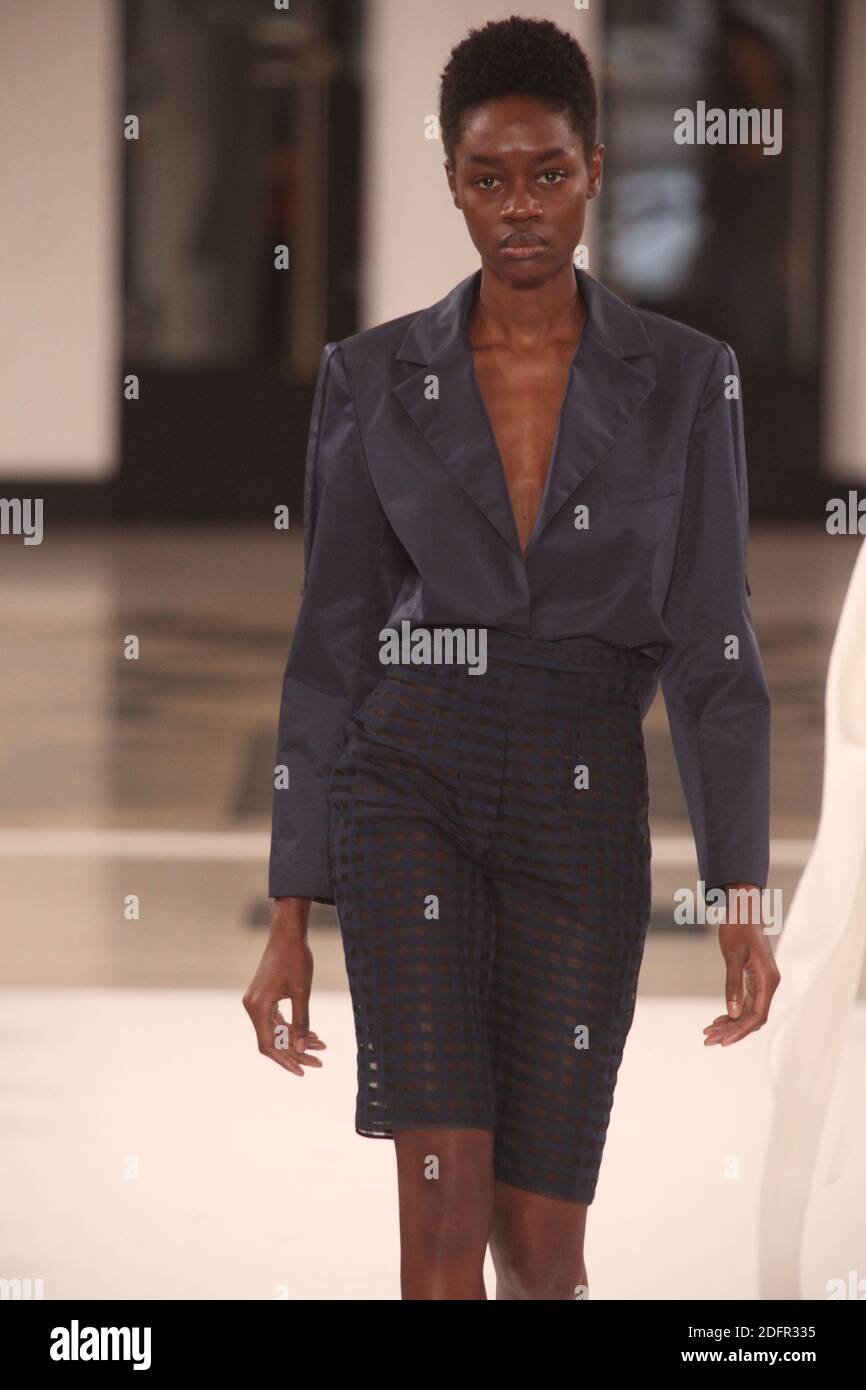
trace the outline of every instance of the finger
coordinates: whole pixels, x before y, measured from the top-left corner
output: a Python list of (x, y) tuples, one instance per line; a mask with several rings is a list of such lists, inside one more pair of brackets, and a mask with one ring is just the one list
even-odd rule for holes
[(720, 1041), (723, 1047), (739, 1041), (750, 1034), (759, 1030), (762, 1025), (760, 1018), (753, 1014), (742, 1020), (737, 1020), (735, 1027)]
[(287, 1049), (274, 1048), (274, 1052), (278, 1058), (286, 1058), (303, 1067), (308, 1067), (321, 1069), (324, 1063), (316, 1057), (305, 1054), (298, 1054), (295, 1048), (291, 1047)]
[(707, 1033), (704, 1042), (705, 1046), (721, 1045), (726, 1046), (744, 1036), (758, 1025), (744, 1015), (738, 1020), (728, 1020), (727, 1026), (722, 1026)]
[[(306, 1039), (306, 1046), (305, 1051), (311, 1048), (320, 1049), (325, 1049), (327, 1045), (318, 1035), (314, 1030), (309, 1028)], [(284, 1017), (278, 1007), (274, 1011), (274, 1019), (280, 1023), (286, 1030), (286, 1037), (291, 1040), (292, 1032), (292, 1027)]]
[(264, 1033), (260, 1042), (260, 1052), (297, 1074), (301, 1075), (303, 1066), (321, 1067), (323, 1063), (317, 1058), (299, 1054), (292, 1039), (290, 1026), (284, 1021), (277, 1023), (272, 1023), (269, 1031)]
[[(310, 1048), (325, 1049), (327, 1045), (318, 1035), (314, 1030), (310, 1029), (307, 1034), (306, 1050)], [(291, 1025), (284, 1017), (279, 1007), (275, 1007), (273, 1015), (274, 1020), (283, 1026), (286, 1030), (286, 1036), (291, 1038)]]
[(281, 1058), (290, 1058), (296, 1063), (318, 1067), (324, 1064), (317, 1058), (299, 1054), (298, 1050), (295, 1046), (290, 1025), (283, 1023), (274, 1027), (270, 1040), (270, 1047), (266, 1046), (265, 1055), (275, 1055)]
[(285, 1022), (276, 1021), (274, 1015), (279, 1013), (278, 1004), (269, 1006), (258, 1001), (250, 1010), (250, 1015), (254, 1025), (258, 1044), (258, 1049), (261, 1054), (277, 1062), (286, 1069), (298, 1074), (303, 1074), (297, 1061), (290, 1054), (288, 1034)]
[(291, 1040), (293, 1046), (298, 1053), (303, 1053), (306, 1046), (309, 1030), (309, 996), (307, 991), (300, 991), (291, 995), (292, 1011)]
[(705, 1045), (711, 1045), (720, 1042), (734, 1022), (734, 1021), (726, 1017), (722, 1023), (704, 1029), (704, 1039)]
[(725, 995), (728, 1017), (734, 1019), (741, 1016), (745, 1003), (744, 995), (743, 968), (745, 964), (745, 957), (739, 950), (727, 959), (725, 990)]
[(280, 1066), (296, 1075), (304, 1076), (303, 1067), (316, 1067), (320, 1068), (324, 1065), (319, 1059), (305, 1056), (300, 1056), (291, 1048), (285, 1049), (274, 1046), (259, 1048), (263, 1055), (274, 1061)]
[(742, 1035), (742, 1030), (751, 1031), (754, 1017), (750, 999), (747, 993), (744, 1006), (744, 1010), (739, 1019), (733, 1019), (726, 1015), (721, 1016), (703, 1030), (705, 1042), (712, 1044), (720, 1042), (724, 1039), (732, 1040)]
[(761, 1016), (754, 1008), (754, 1001), (750, 996), (747, 1001), (747, 1006), (740, 1019), (731, 1021), (727, 1029), (722, 1030), (721, 1045), (726, 1046), (738, 1041), (759, 1029), (763, 1023)]

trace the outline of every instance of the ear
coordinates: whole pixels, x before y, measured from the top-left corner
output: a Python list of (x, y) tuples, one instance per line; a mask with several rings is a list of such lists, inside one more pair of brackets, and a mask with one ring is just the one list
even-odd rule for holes
[(590, 161), (588, 183), (588, 198), (595, 198), (600, 191), (603, 179), (603, 162), (605, 151), (605, 145), (598, 144), (594, 150)]

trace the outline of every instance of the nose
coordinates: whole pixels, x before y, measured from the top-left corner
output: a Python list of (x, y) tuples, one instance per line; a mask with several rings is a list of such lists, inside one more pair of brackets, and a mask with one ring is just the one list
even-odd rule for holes
[(518, 222), (531, 218), (538, 217), (542, 211), (539, 199), (535, 196), (528, 180), (518, 179), (511, 186), (502, 206), (501, 215), (505, 218)]

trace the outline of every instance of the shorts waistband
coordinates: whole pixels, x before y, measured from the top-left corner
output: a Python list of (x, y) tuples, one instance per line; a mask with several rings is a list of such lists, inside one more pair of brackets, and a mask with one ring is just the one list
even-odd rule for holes
[[(481, 651), (486, 651), (487, 662), (500, 660), (531, 667), (558, 670), (613, 671), (641, 674), (654, 664), (652, 659), (639, 648), (621, 647), (591, 636), (578, 636), (554, 640), (514, 634), (503, 630), (462, 624), (445, 625), (411, 624), (411, 635), (430, 634), (430, 651), (441, 653), (426, 661), (419, 646), (414, 644), (411, 664), (427, 669), (445, 669), (476, 664)], [(460, 642), (445, 634), (466, 634), (462, 652), (469, 657), (462, 662), (453, 659), (461, 651)], [(482, 633), (487, 648), (480, 646)]]

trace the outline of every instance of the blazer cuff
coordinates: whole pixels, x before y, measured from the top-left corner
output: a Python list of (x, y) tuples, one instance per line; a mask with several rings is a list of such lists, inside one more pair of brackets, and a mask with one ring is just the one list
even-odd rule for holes
[(335, 907), (335, 901), (333, 897), (316, 891), (312, 891), (309, 886), (299, 881), (277, 883), (273, 881), (269, 883), (268, 896), (273, 899), (284, 897), (291, 897), (307, 899), (315, 903)]

